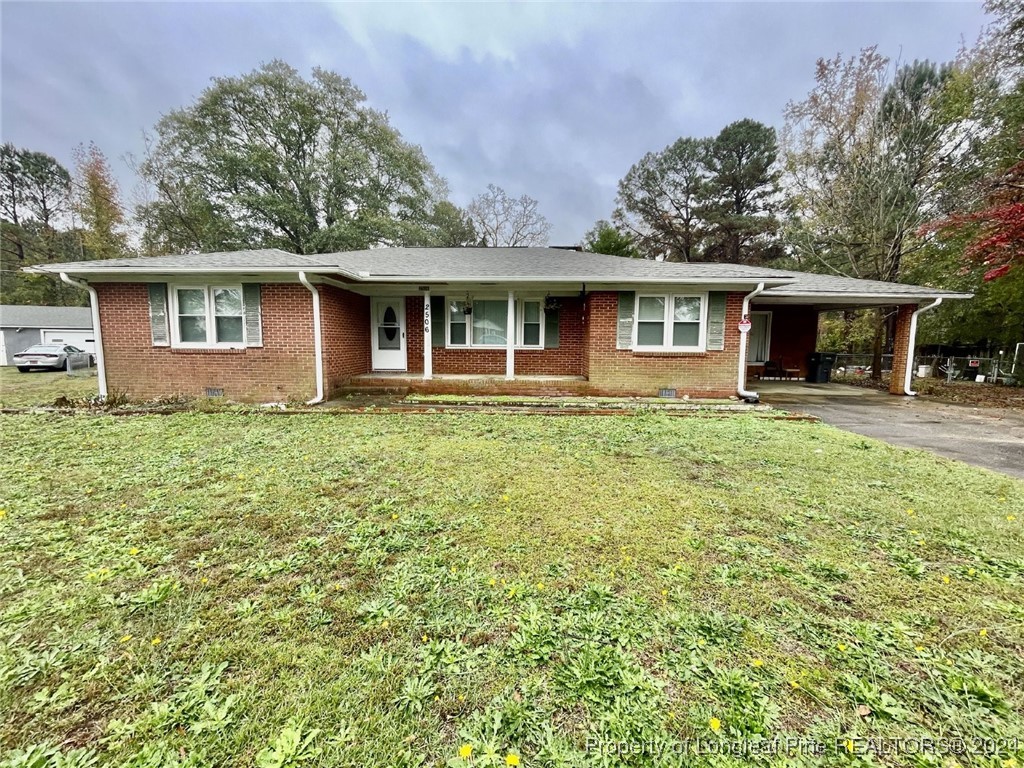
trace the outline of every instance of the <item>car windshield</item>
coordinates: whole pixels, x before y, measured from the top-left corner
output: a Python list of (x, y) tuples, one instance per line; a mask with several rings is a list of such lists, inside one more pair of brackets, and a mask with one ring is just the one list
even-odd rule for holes
[(47, 345), (42, 344), (38, 345), (34, 345), (26, 349), (22, 354), (45, 353), (59, 353), (63, 351), (63, 347), (59, 345)]

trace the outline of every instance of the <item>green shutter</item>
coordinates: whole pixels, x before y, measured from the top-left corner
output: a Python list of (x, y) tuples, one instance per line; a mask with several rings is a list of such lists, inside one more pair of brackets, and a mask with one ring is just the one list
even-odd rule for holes
[(152, 342), (153, 346), (169, 346), (170, 342), (168, 322), (167, 295), (167, 283), (149, 283), (148, 287), (149, 301), (149, 312)]
[(243, 283), (243, 308), (245, 320), (246, 347), (263, 347), (261, 316), (261, 284)]
[(617, 336), (616, 349), (629, 349), (632, 345), (635, 299), (635, 292), (629, 291), (619, 292), (618, 305)]
[(555, 349), (559, 348), (560, 340), (560, 311), (558, 308), (550, 309), (544, 311), (544, 347), (547, 349)]
[(724, 292), (710, 292), (709, 297), (708, 321), (706, 348), (712, 351), (720, 351), (724, 349), (725, 333), (726, 299), (728, 295)]
[(444, 296), (437, 296), (431, 295), (430, 300), (431, 330), (431, 346), (436, 348), (445, 346), (445, 324), (447, 317), (446, 305)]

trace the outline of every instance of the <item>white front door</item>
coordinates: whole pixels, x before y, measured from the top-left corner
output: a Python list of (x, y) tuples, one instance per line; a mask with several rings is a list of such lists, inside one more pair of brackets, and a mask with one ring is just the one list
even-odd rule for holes
[(371, 307), (372, 313), (371, 341), (372, 347), (372, 366), (373, 370), (394, 371), (407, 371), (405, 300), (403, 296), (398, 298), (373, 298)]

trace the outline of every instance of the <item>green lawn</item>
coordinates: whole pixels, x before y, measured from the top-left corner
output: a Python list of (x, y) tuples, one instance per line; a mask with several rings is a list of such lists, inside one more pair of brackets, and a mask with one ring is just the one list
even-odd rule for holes
[(0, 366), (0, 407), (20, 407), (42, 405), (51, 405), (60, 395), (72, 399), (88, 398), (98, 395), (96, 372), (85, 372), (69, 375), (64, 372), (32, 371), (22, 374), (14, 367)]
[[(1024, 734), (1024, 483), (927, 454), (899, 449), (818, 424), (738, 418), (682, 419), (657, 415), (555, 418), (505, 415), (251, 415), (188, 413), (139, 417), (16, 415), (0, 419), (0, 751), (16, 766), (187, 766), (646, 765), (962, 765), (998, 768), (1024, 764), (1024, 746), (1001, 740)], [(715, 743), (790, 736), (829, 745), (822, 757), (766, 758), (673, 755), (674, 742), (698, 737)], [(864, 755), (864, 737), (967, 737), (970, 754)], [(586, 749), (597, 740), (661, 747), (618, 757)]]

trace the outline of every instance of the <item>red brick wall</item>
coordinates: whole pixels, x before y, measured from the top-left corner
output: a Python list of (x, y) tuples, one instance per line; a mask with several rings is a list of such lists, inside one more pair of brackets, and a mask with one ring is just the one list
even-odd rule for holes
[[(807, 355), (815, 350), (817, 342), (818, 322), (818, 311), (812, 307), (767, 305), (760, 307), (753, 305), (752, 311), (771, 311), (770, 359), (782, 364), (782, 368), (799, 369), (801, 378), (807, 375)], [(750, 366), (748, 370), (759, 370), (763, 366)]]
[(912, 314), (918, 308), (918, 304), (906, 304), (897, 306), (897, 312), (894, 335), (893, 363), (890, 384), (890, 393), (900, 395), (905, 394), (903, 387), (905, 382), (906, 366), (912, 364), (913, 351), (909, 347), (909, 334)]
[[(584, 347), (583, 302), (576, 297), (560, 298), (559, 327), (559, 347), (554, 349), (516, 350), (514, 355), (515, 373), (519, 375), (583, 376), (583, 351)], [(461, 374), (504, 375), (506, 362), (505, 349), (452, 349), (432, 347), (432, 369), (434, 374)], [(423, 296), (411, 296), (406, 298), (408, 353), (408, 369), (410, 373), (423, 373)], [(432, 323), (445, 323), (446, 317), (432, 317)]]
[(329, 285), (320, 285), (321, 305), (321, 319), (324, 359), (325, 394), (329, 396), (353, 376), (369, 372), (371, 368), (370, 325), (370, 298)]
[(152, 346), (147, 285), (143, 283), (103, 283), (95, 285), (99, 299), (100, 321), (109, 392), (126, 391), (131, 398), (144, 399), (170, 395), (204, 396), (206, 388), (222, 388), (226, 398), (243, 401), (310, 400), (315, 394), (315, 370), (311, 295), (304, 286), (296, 284), (263, 285), (261, 290), (263, 347), (238, 350), (187, 350)]
[(656, 395), (660, 388), (675, 388), (678, 393), (699, 396), (730, 396), (736, 393), (739, 338), (737, 324), (740, 319), (743, 293), (730, 293), (727, 298), (725, 328), (725, 350), (700, 353), (674, 353), (637, 352), (616, 349), (618, 292), (592, 292), (587, 298), (586, 315), (588, 325), (587, 354), (590, 389), (596, 393), (643, 395)]

